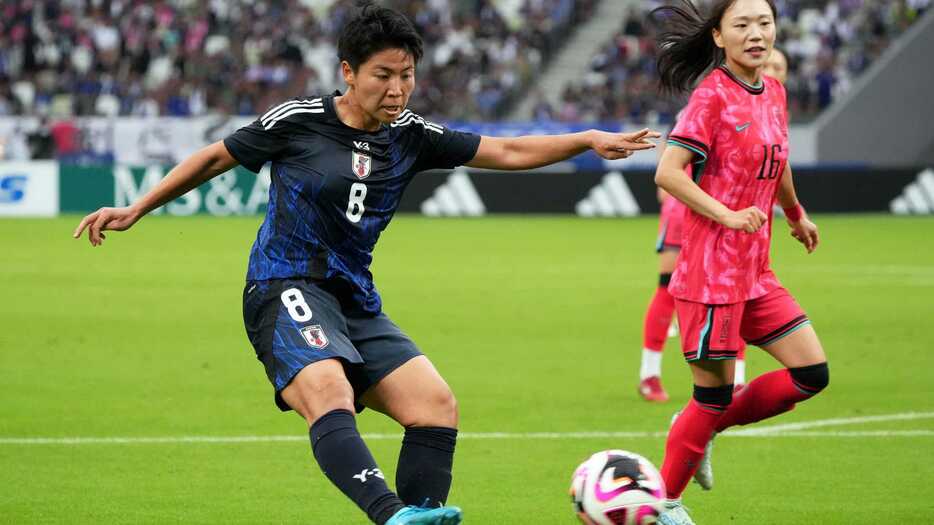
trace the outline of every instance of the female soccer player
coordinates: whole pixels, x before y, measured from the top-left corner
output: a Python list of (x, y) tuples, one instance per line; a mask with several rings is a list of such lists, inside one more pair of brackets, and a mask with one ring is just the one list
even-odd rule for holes
[[(416, 66), (423, 53), (422, 40), (410, 22), (397, 11), (367, 4), (343, 27), (337, 46), (347, 93), (297, 99), (275, 106), (250, 125), (192, 155), (173, 169), (160, 184), (128, 208), (102, 208), (82, 219), (74, 234), (77, 239), (86, 227), (91, 245), (101, 245), (105, 230), (127, 230), (145, 214), (239, 164), (257, 173), (266, 161), (273, 161), (268, 211), (251, 252), (243, 298), (245, 329), (274, 389), (276, 405), (284, 411), (293, 410), (307, 421), (313, 454), (327, 477), (377, 524), (456, 524), (461, 522), (461, 509), (445, 506), (451, 482), (458, 418), (454, 394), (427, 358), (384, 313), (369, 268), (376, 241), (396, 211), (404, 189), (418, 171), (462, 165), (503, 170), (529, 169), (563, 160), (590, 149), (607, 159), (627, 158), (633, 151), (652, 148), (653, 131), (619, 135), (598, 131), (543, 137), (491, 138), (453, 131), (428, 121), (406, 109), (415, 81)], [(393, 493), (356, 428), (354, 412), (368, 406), (396, 420), (405, 430)]]
[[(664, 402), (670, 399), (661, 382), (661, 367), (662, 353), (675, 308), (674, 299), (667, 290), (681, 246), (682, 224), (686, 208), (683, 203), (659, 188), (658, 197), (662, 205), (660, 214), (659, 233), (656, 250), (659, 255), (659, 284), (645, 314), (643, 348), (638, 393), (647, 401)], [(788, 62), (783, 52), (777, 48), (773, 48), (763, 68), (762, 73), (772, 77), (784, 84), (787, 78)], [(734, 390), (738, 390), (745, 385), (746, 379), (745, 346), (737, 355), (734, 365)], [(685, 172), (690, 176), (690, 166), (685, 166)]]
[[(662, 471), (669, 497), (660, 524), (693, 524), (679, 499), (692, 474), (705, 489), (712, 485), (708, 446), (714, 434), (734, 425), (748, 424), (791, 410), (796, 403), (808, 399), (826, 387), (829, 379), (825, 353), (805, 313), (779, 282), (768, 265), (772, 218), (764, 213), (776, 200), (784, 208), (792, 234), (811, 254), (818, 245), (817, 227), (808, 219), (796, 197), (788, 157), (786, 97), (782, 83), (761, 73), (774, 44), (776, 9), (771, 0), (717, 0), (705, 17), (689, 0), (655, 10), (665, 27), (659, 38), (658, 68), (663, 89), (686, 92), (705, 72), (671, 135), (656, 174), (656, 183), (690, 208), (685, 220), (681, 251), (669, 288), (676, 301), (683, 351), (693, 374), (694, 394), (669, 431)], [(758, 377), (733, 396), (733, 360), (746, 343), (760, 346), (785, 367)], [(692, 165), (692, 178), (684, 176), (686, 166)]]
[(762, 70), (763, 74), (774, 78), (784, 85), (787, 79), (788, 71), (788, 60), (784, 53), (779, 48), (773, 48)]

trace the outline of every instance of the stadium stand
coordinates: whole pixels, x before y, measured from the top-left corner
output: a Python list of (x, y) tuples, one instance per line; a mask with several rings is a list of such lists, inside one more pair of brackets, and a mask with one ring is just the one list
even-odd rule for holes
[[(801, 121), (811, 119), (849, 89), (853, 82), (885, 49), (894, 38), (901, 34), (930, 7), (931, 0), (834, 0), (829, 2), (808, 0), (778, 0), (780, 19), (779, 45), (789, 56), (790, 63), (788, 83), (789, 107), (794, 120)], [(551, 107), (539, 106), (535, 115), (568, 122), (599, 121), (669, 122), (682, 102), (661, 98), (656, 89), (655, 58), (656, 27), (648, 17), (648, 12), (661, 2), (639, 2), (640, 7), (629, 11), (618, 33), (591, 58), (590, 70), (581, 81), (567, 84)]]
[[(223, 1), (197, 2), (182, 0), (159, 1), (119, 0), (100, 2), (14, 0), (0, 5), (0, 115), (105, 116), (196, 116), (211, 112), (251, 116), (282, 99), (314, 92), (329, 91), (342, 86), (337, 74), (334, 36), (354, 4), (349, 0)], [(590, 15), (595, 0), (518, 0), (510, 3), (485, 0), (393, 0), (384, 2), (408, 13), (426, 40), (427, 53), (419, 74), (420, 95), (412, 108), (433, 118), (463, 120), (491, 119), (522, 90), (576, 23)]]

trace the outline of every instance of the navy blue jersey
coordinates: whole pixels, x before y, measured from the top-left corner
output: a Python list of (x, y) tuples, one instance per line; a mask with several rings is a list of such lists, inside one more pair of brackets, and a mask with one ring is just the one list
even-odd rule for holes
[(476, 155), (480, 136), (449, 130), (406, 110), (390, 125), (382, 125), (378, 131), (368, 132), (346, 126), (337, 118), (333, 95), (292, 100), (274, 107), (251, 124), (238, 130), (224, 140), (225, 147), (239, 163), (257, 173), (266, 161), (272, 161), (270, 194), (267, 213), (251, 252), (247, 275), (248, 281), (305, 277), (329, 282), (349, 291), (350, 306), (375, 314), (381, 311), (381, 300), (374, 286), (369, 269), (375, 244), (397, 209), (404, 189), (417, 172), (437, 168), (452, 168), (468, 162)]

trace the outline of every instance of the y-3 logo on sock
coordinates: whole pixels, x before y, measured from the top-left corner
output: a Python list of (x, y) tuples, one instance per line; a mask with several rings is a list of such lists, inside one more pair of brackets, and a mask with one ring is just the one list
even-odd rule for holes
[(377, 477), (381, 479), (385, 479), (384, 475), (379, 468), (376, 468), (371, 470), (367, 469), (362, 470), (360, 474), (351, 476), (356, 479), (359, 479), (361, 483), (365, 483), (368, 476)]

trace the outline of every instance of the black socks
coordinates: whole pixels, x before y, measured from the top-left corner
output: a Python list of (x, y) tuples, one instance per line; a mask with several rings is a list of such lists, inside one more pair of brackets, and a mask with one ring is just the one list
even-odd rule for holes
[(457, 434), (457, 430), (452, 428), (432, 427), (408, 427), (405, 432), (396, 474), (396, 486), (399, 497), (405, 504), (423, 507), (438, 507), (445, 505), (452, 481), (452, 466)]
[[(309, 432), (313, 453), (322, 470), (332, 483), (363, 510), (374, 523), (383, 524), (404, 505), (398, 496), (389, 490), (382, 473), (357, 430), (354, 414), (343, 409), (331, 411), (319, 418), (312, 426)], [(448, 465), (448, 488), (450, 484), (450, 459)], [(447, 487), (443, 493), (447, 495)]]

